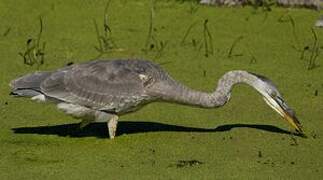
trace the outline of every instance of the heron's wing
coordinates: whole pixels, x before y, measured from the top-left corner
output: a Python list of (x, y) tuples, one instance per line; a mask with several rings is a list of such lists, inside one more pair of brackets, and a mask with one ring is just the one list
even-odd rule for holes
[(41, 91), (48, 96), (53, 97), (68, 102), (94, 108), (102, 108), (108, 103), (118, 103), (125, 99), (130, 97), (141, 96), (143, 92), (144, 82), (138, 73), (130, 66), (123, 62), (119, 63), (118, 61), (93, 61), (88, 63), (77, 65), (59, 70), (54, 73), (41, 84)]

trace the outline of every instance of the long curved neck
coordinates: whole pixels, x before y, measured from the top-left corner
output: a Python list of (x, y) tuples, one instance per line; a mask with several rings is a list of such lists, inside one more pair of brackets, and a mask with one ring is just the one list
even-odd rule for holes
[(197, 106), (209, 108), (222, 106), (228, 101), (230, 97), (230, 93), (234, 85), (240, 83), (244, 83), (249, 85), (257, 89), (256, 83), (260, 80), (254, 75), (245, 71), (229, 71), (221, 77), (222, 78), (218, 81), (218, 85), (215, 91), (211, 93), (204, 92), (193, 90), (181, 84), (174, 81), (164, 87), (162, 91), (160, 90), (158, 94), (163, 100), (173, 102), (184, 104)]

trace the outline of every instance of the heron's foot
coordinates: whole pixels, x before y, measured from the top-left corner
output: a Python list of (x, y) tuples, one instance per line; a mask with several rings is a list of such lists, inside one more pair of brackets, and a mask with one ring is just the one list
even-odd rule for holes
[(87, 126), (92, 122), (94, 121), (87, 119), (83, 119), (80, 124), (79, 126), (81, 130), (82, 129)]
[(113, 115), (111, 119), (109, 120), (107, 124), (108, 128), (109, 135), (110, 139), (114, 139), (116, 133), (118, 121), (118, 117), (117, 115)]

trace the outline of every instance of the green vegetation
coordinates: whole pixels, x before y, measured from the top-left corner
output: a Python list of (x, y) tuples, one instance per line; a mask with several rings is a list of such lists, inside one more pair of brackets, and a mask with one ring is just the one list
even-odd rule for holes
[(34, 38), (28, 38), (28, 40), (26, 42), (26, 48), (24, 53), (20, 52), (18, 53), (23, 59), (24, 64), (31, 66), (33, 66), (35, 63), (37, 66), (38, 69), (40, 65), (44, 64), (44, 59), (45, 55), (44, 50), (45, 52), (45, 47), (46, 43), (44, 41), (41, 45), (41, 37), (43, 30), (43, 22), (41, 17), (39, 18), (40, 22), (40, 29), (36, 39), (32, 39)]
[(148, 33), (146, 39), (145, 45), (143, 49), (142, 49), (146, 54), (149, 52), (156, 52), (155, 58), (158, 58), (162, 56), (163, 51), (166, 47), (167, 45), (167, 41), (159, 40), (157, 35), (158, 33), (158, 29), (159, 28), (155, 27), (155, 8), (156, 2), (155, 0), (151, 0), (150, 10), (149, 19)]
[(99, 45), (94, 47), (99, 53), (99, 55), (95, 58), (98, 58), (102, 56), (102, 55), (110, 52), (111, 50), (116, 48), (117, 47), (112, 37), (112, 32), (110, 27), (109, 24), (108, 9), (111, 1), (109, 0), (106, 5), (104, 10), (103, 23), (103, 34), (101, 35), (99, 28), (97, 24), (96, 20), (93, 20), (94, 25), (97, 37), (98, 44)]
[[(270, 6), (270, 10), (250, 7), (226, 8), (201, 6), (191, 1), (154, 1), (154, 16), (150, 20), (152, 4), (149, 0), (127, 1), (111, 1), (107, 10), (107, 1), (97, 0), (42, 1), (32, 0), (1, 0), (0, 7), (0, 124), (0, 179), (175, 179), (317, 179), (323, 176), (323, 120), (323, 71), (322, 50), (323, 31), (319, 29), (311, 29), (320, 12), (304, 9), (287, 9)], [(176, 79), (193, 88), (208, 91), (213, 90), (218, 79), (228, 70), (243, 69), (264, 75), (274, 81), (290, 106), (294, 108), (309, 138), (303, 138), (291, 135), (289, 125), (267, 106), (259, 95), (248, 86), (240, 85), (233, 89), (231, 101), (220, 109), (205, 109), (165, 103), (153, 103), (134, 113), (122, 116), (119, 124), (118, 135), (114, 140), (107, 139), (105, 124), (94, 124), (81, 130), (77, 129), (79, 121), (57, 110), (55, 105), (37, 103), (27, 99), (9, 97), (8, 83), (19, 76), (37, 70), (51, 70), (61, 67), (70, 62), (78, 63), (96, 58), (99, 52), (100, 58), (134, 58), (149, 59), (159, 64)], [(26, 39), (40, 45), (30, 51), (43, 52), (43, 43), (46, 42), (46, 58), (41, 66), (29, 66), (23, 63), (23, 58), (18, 54), (26, 52)], [(112, 29), (114, 46), (111, 51), (110, 31), (105, 24)], [(93, 19), (98, 20), (97, 29), (93, 26)], [(43, 23), (41, 32), (39, 24), (40, 16)], [(153, 43), (155, 48), (144, 51), (142, 49), (150, 48)], [(41, 56), (30, 56), (38, 61)], [(150, 39), (147, 44), (147, 33)], [(105, 40), (109, 41), (106, 47)]]

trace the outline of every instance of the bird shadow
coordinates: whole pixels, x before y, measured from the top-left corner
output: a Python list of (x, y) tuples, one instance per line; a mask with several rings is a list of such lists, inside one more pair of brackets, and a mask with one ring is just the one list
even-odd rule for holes
[[(125, 134), (132, 134), (148, 132), (194, 132), (205, 133), (222, 132), (226, 132), (236, 128), (248, 128), (260, 130), (273, 133), (285, 134), (299, 136), (301, 137), (302, 135), (288, 131), (282, 129), (275, 126), (269, 125), (247, 124), (231, 124), (221, 125), (215, 128), (199, 128), (174, 125), (167, 124), (155, 122), (142, 122), (144, 121), (136, 122), (126, 121), (122, 121), (118, 123), (117, 136)], [(12, 128), (13, 132), (19, 134), (31, 134), (52, 135), (56, 135), (66, 137), (74, 137), (78, 138), (83, 137), (88, 137), (107, 138), (108, 136), (106, 123), (93, 123), (81, 129), (79, 123), (73, 123), (71, 124), (67, 124), (47, 126), (27, 127)]]

